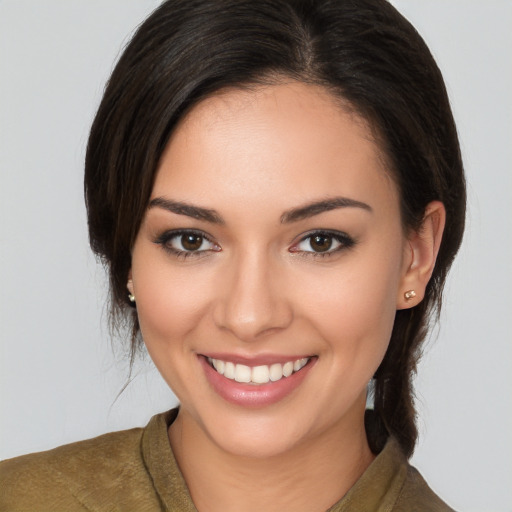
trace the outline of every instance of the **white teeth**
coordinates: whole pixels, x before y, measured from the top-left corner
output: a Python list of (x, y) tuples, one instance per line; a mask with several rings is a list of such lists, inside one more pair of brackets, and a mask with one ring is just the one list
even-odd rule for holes
[(225, 370), (225, 365), (224, 361), (220, 360), (212, 360), (211, 362), (216, 370), (218, 370), (216, 371), (222, 375), (223, 375)]
[(248, 366), (240, 364), (237, 364), (235, 368), (235, 381), (244, 383), (248, 383), (251, 382), (251, 368)]
[(269, 368), (266, 364), (262, 366), (258, 366), (253, 368), (252, 370), (252, 374), (251, 381), (254, 383), (261, 383), (259, 384), (268, 383), (269, 381)]
[(235, 378), (235, 365), (231, 362), (225, 362), (224, 376), (232, 380), (236, 379)]
[(283, 366), (283, 376), (286, 377), (290, 376), (293, 373), (294, 365), (292, 361), (285, 363)]
[(283, 364), (277, 363), (270, 365), (261, 365), (252, 368), (246, 365), (233, 363), (228, 361), (224, 361), (217, 359), (208, 358), (208, 361), (219, 374), (223, 375), (227, 378), (242, 383), (265, 384), (270, 381), (275, 382), (279, 381), (284, 377), (288, 377), (305, 366), (308, 362), (310, 358), (304, 358), (293, 361), (289, 361)]
[(281, 364), (277, 363), (271, 365), (269, 371), (270, 380), (274, 382), (280, 380), (283, 376), (283, 368)]
[(292, 364), (294, 365), (293, 367), (294, 371), (298, 371), (307, 364), (307, 363), (309, 359), (307, 358), (303, 358), (299, 360), (297, 360)]

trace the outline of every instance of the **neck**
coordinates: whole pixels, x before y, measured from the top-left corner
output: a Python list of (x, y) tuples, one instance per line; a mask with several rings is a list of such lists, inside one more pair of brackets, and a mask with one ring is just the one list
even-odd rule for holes
[(199, 512), (227, 512), (243, 510), (247, 512), (266, 510), (266, 512), (281, 511), (286, 508), (299, 512), (325, 511), (345, 495), (370, 464), (374, 457), (369, 449), (362, 420), (358, 430), (344, 428), (340, 425), (314, 439), (297, 446), (285, 453), (266, 458), (256, 458), (241, 456), (227, 452), (213, 442), (187, 413), (181, 411), (169, 430), (169, 437), (176, 459), (189, 489), (193, 501)]

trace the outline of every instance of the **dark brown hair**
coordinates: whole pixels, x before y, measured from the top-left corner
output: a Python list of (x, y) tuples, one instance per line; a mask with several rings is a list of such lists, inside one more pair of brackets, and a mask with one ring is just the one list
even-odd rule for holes
[(139, 342), (136, 311), (129, 307), (126, 285), (131, 262), (130, 252), (148, 204), (159, 160), (176, 123), (198, 102), (224, 87), (242, 87), (263, 83), (273, 83), (284, 77), (321, 85), (346, 102), (370, 123), (400, 192), (403, 229), (418, 229), (429, 201), (440, 200), (446, 207), (447, 222), (437, 262), (423, 301), (411, 309), (397, 311), (389, 348), (375, 376), (375, 411), (367, 413), (366, 426), (371, 448), (379, 452), (389, 434), (395, 436), (408, 456), (412, 454), (417, 436), (412, 379), (431, 316), (439, 310), (445, 277), (461, 242), (465, 216), (465, 181), (456, 130), (442, 76), (425, 43), (413, 27), (386, 0), (168, 0), (155, 10), (137, 31), (120, 58), (107, 85), (90, 133), (85, 166), (85, 190), (91, 247), (107, 264), (110, 276), (112, 307), (115, 316), (128, 318), (132, 331), (132, 356)]

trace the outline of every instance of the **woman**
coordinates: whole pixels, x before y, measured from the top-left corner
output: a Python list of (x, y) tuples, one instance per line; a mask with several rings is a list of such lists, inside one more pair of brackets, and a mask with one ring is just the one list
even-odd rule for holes
[[(155, 364), (180, 401), (180, 409), (153, 418), (147, 428), (117, 433), (1, 464), (5, 491), (1, 509), (102, 510), (115, 506), (126, 510), (345, 510), (449, 510), (407, 462), (417, 441), (411, 379), (429, 319), (439, 305), (444, 279), (462, 238), (465, 203), (464, 178), (456, 133), (441, 75), (420, 36), (390, 5), (382, 1), (178, 1), (166, 2), (141, 26), (115, 68), (91, 131), (87, 153), (85, 184), (91, 246), (109, 267), (114, 313), (130, 316), (133, 354), (143, 339)], [(365, 411), (367, 382), (374, 388), (373, 411)]]

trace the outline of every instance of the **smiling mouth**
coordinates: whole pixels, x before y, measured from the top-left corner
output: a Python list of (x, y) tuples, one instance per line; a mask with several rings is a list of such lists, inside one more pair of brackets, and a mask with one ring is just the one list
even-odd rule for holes
[(288, 377), (304, 368), (312, 358), (307, 357), (282, 363), (276, 363), (269, 365), (261, 365), (252, 367), (242, 364), (236, 364), (232, 362), (208, 357), (207, 360), (210, 366), (218, 373), (228, 379), (241, 383), (260, 385), (279, 381), (284, 378)]

